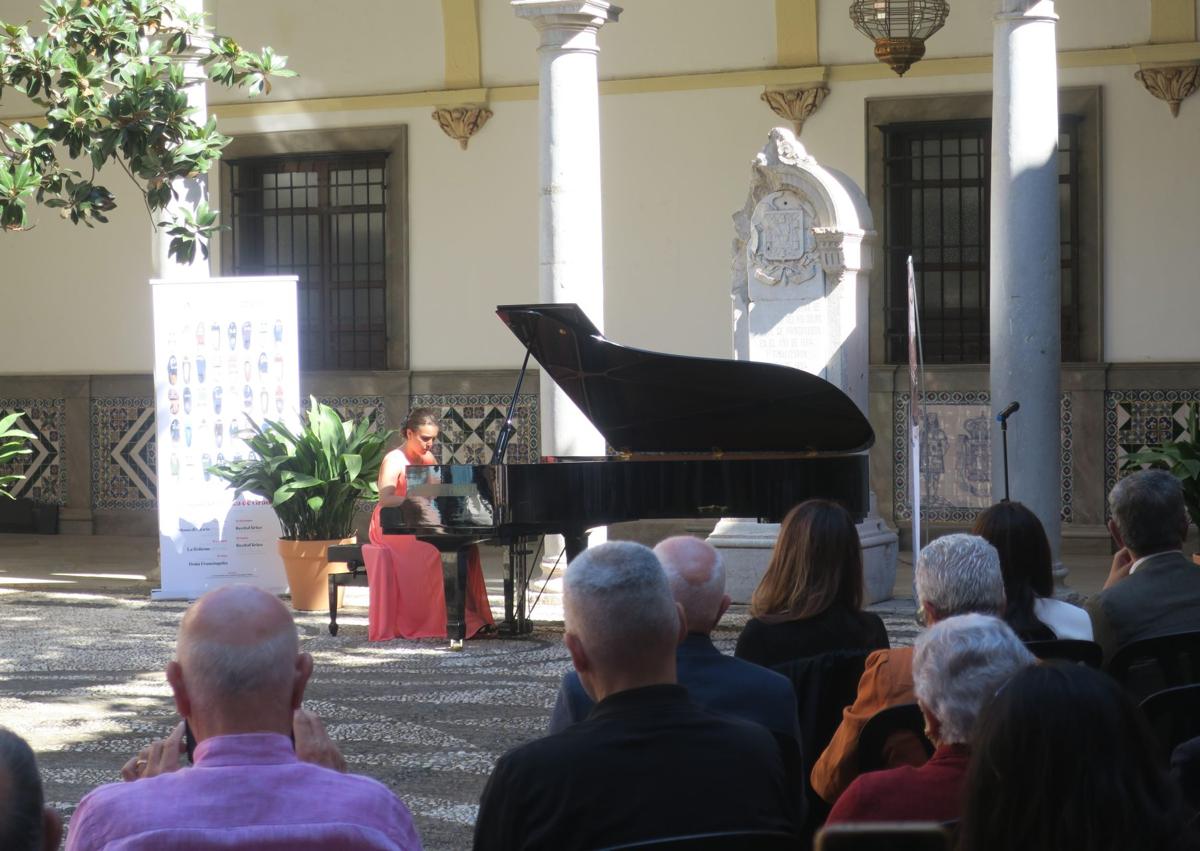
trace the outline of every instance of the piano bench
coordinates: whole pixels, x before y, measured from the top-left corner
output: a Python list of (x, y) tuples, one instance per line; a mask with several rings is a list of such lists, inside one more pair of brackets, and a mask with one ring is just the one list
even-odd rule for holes
[(327, 561), (332, 562), (346, 562), (349, 572), (328, 574), (329, 590), (329, 613), (330, 617), (329, 630), (330, 634), (336, 636), (338, 632), (337, 615), (339, 589), (348, 586), (369, 586), (361, 545), (331, 545), (327, 551)]

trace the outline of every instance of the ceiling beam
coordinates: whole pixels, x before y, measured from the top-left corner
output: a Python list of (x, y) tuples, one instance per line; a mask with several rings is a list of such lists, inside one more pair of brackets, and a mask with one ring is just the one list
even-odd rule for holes
[(445, 48), (445, 89), (479, 89), (481, 84), (480, 37), (478, 7), (478, 0), (442, 0), (443, 24)]
[(818, 30), (818, 0), (775, 0), (777, 51), (776, 66), (787, 68), (819, 65)]

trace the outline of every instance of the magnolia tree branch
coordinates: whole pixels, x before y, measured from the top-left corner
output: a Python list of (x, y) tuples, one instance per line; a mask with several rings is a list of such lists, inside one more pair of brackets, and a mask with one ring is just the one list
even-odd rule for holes
[[(103, 222), (118, 202), (112, 193), (94, 180), (106, 164), (116, 161), (137, 185), (152, 216), (167, 216), (156, 224), (170, 234), (169, 256), (189, 265), (199, 251), (207, 258), (209, 237), (218, 229), (216, 213), (202, 203), (194, 210), (170, 211), (174, 180), (207, 174), (231, 139), (217, 132), (215, 117), (199, 124), (187, 99), (188, 88), (205, 81), (231, 89), (245, 89), (250, 96), (269, 93), (271, 78), (293, 76), (284, 58), (266, 46), (258, 53), (246, 52), (231, 38), (206, 32), (202, 16), (187, 11), (178, 0), (52, 0), (44, 4), (43, 32), (35, 34), (26, 26), (0, 23), (0, 99), (7, 88), (17, 90), (42, 109), (45, 123), (4, 125), (0, 155), (0, 227), (11, 232), (29, 229), (31, 204), (60, 209), (63, 217), (88, 226)], [(62, 156), (90, 161), (94, 173), (86, 179), (60, 162)], [(185, 64), (202, 69), (203, 78), (186, 78)]]

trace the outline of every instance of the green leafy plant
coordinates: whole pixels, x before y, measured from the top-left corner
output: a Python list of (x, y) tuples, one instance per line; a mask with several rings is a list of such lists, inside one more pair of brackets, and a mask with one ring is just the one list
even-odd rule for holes
[(1197, 423), (1200, 418), (1200, 404), (1190, 403), (1187, 432), (1179, 440), (1166, 442), (1156, 447), (1150, 447), (1129, 455), (1124, 459), (1123, 470), (1134, 470), (1146, 467), (1168, 470), (1181, 481), (1185, 503), (1192, 523), (1200, 527), (1200, 428)]
[[(22, 415), (22, 412), (13, 412), (0, 418), (0, 465), (7, 464), (19, 455), (29, 455), (33, 451), (26, 446), (26, 441), (33, 439), (34, 435), (13, 426)], [(8, 488), (13, 482), (23, 479), (23, 475), (8, 474), (0, 476), (0, 494), (13, 498)]]
[[(26, 25), (0, 23), (0, 97), (8, 87), (26, 96), (43, 114), (37, 121), (0, 122), (0, 228), (14, 232), (30, 228), (28, 206), (32, 202), (60, 210), (63, 217), (89, 226), (107, 221), (106, 214), (117, 206), (113, 193), (95, 180), (102, 167), (116, 161), (140, 188), (151, 216), (164, 211), (171, 217), (157, 224), (170, 230), (169, 254), (188, 264), (198, 249), (208, 257), (208, 239), (215, 228), (215, 212), (169, 209), (175, 199), (174, 180), (207, 174), (231, 139), (216, 131), (216, 118), (198, 124), (187, 98), (189, 88), (210, 82), (229, 88), (245, 88), (251, 96), (270, 92), (270, 78), (294, 76), (283, 58), (265, 46), (259, 54), (244, 51), (232, 38), (207, 32), (202, 15), (188, 12), (178, 0), (50, 0), (43, 5), (45, 32), (35, 36)], [(89, 162), (91, 172), (85, 177), (70, 161)], [(203, 70), (189, 78), (184, 69), (189, 63)]]
[(245, 441), (254, 455), (249, 459), (208, 467), (211, 473), (228, 482), (238, 495), (248, 492), (270, 501), (282, 525), (284, 540), (340, 540), (353, 532), (356, 501), (378, 499), (377, 475), (394, 430), (375, 430), (372, 420), (343, 421), (335, 410), (312, 397), (301, 428), (295, 432), (280, 421), (264, 420), (261, 425), (251, 420), (252, 437)]

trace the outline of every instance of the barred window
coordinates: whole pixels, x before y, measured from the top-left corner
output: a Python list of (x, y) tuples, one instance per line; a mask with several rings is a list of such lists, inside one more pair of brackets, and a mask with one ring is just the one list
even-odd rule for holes
[(387, 369), (387, 153), (366, 153), (268, 157), (229, 161), (232, 205), (232, 274), (239, 275), (297, 274), (298, 278), (298, 316), (300, 332), (300, 366), (305, 370)]
[[(891, 363), (907, 362), (907, 257), (914, 257), (924, 356), (927, 363), (987, 363), (989, 355), (989, 232), (991, 120), (979, 118), (947, 121), (888, 124), (880, 127), (884, 138), (884, 240), (886, 332), (886, 359)], [(1077, 121), (1071, 116), (1061, 116), (1059, 147), (1059, 191), (1061, 258), (1062, 360), (1080, 360), (1079, 215)]]

